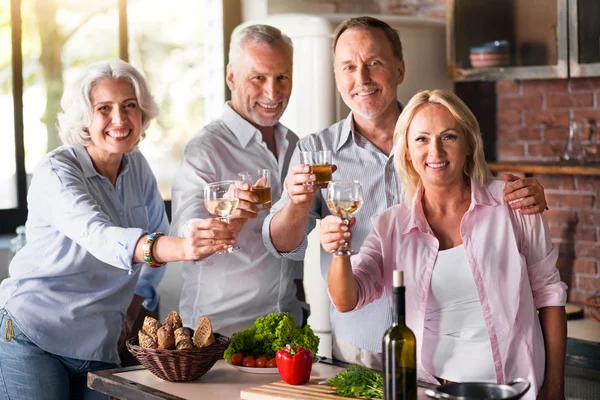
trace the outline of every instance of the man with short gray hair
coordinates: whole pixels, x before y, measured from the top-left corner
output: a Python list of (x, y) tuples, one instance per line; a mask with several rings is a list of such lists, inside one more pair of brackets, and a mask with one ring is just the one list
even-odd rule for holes
[[(291, 40), (277, 29), (266, 25), (252, 25), (235, 31), (232, 35), (226, 81), (232, 93), (232, 101), (225, 104), (221, 117), (207, 125), (189, 141), (184, 150), (182, 164), (173, 184), (172, 193), (173, 220), (170, 233), (180, 236), (184, 236), (193, 220), (211, 217), (203, 206), (202, 187), (209, 183), (226, 180), (238, 180), (238, 172), (262, 169), (270, 169), (272, 201), (277, 201), (281, 195), (291, 156), (299, 138), (278, 121), (287, 107), (292, 88), (293, 47)], [(180, 303), (180, 311), (185, 325), (194, 327), (200, 316), (209, 316), (215, 331), (228, 336), (241, 329), (250, 327), (255, 319), (268, 313), (286, 311), (291, 313), (299, 325), (303, 320), (303, 308), (296, 295), (297, 289), (293, 278), (302, 276), (302, 262), (279, 259), (269, 253), (262, 242), (260, 235), (262, 224), (269, 210), (259, 212), (253, 204), (245, 209), (237, 209), (231, 217), (231, 224), (238, 230), (237, 245), (242, 249), (235, 252), (213, 256), (198, 263), (184, 263), (182, 270), (184, 281)], [(304, 297), (300, 279), (298, 294)]]

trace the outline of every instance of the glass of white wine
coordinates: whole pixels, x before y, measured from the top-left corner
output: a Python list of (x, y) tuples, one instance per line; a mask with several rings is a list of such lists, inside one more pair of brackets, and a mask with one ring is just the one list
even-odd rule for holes
[[(223, 181), (207, 184), (204, 188), (204, 205), (210, 214), (225, 222), (229, 223), (229, 218), (236, 208), (239, 202), (238, 191), (234, 181), (230, 180), (228, 181)], [(217, 252), (219, 254), (231, 253), (241, 249), (237, 246), (229, 246), (226, 250)]]
[[(360, 182), (356, 181), (333, 181), (329, 183), (327, 193), (327, 205), (332, 214), (336, 215), (342, 219), (342, 223), (348, 225), (350, 219), (359, 211), (363, 204), (363, 191)], [(331, 254), (338, 255), (351, 255), (356, 253), (351, 250), (350, 245), (347, 241)]]

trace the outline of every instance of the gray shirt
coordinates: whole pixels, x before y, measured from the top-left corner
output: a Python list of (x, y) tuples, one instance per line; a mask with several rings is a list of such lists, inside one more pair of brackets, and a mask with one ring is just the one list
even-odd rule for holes
[[(371, 230), (371, 217), (380, 213), (391, 206), (399, 203), (399, 181), (393, 165), (393, 156), (387, 156), (364, 137), (353, 130), (352, 112), (347, 118), (318, 133), (312, 134), (300, 140), (292, 157), (291, 165), (300, 164), (298, 151), (306, 151), (331, 149), (333, 153), (333, 163), (337, 166), (337, 170), (333, 175), (333, 180), (357, 180), (361, 182), (365, 200), (362, 208), (356, 215), (356, 223), (352, 230), (352, 247), (357, 251)], [(331, 306), (330, 315), (333, 334), (340, 339), (357, 347), (373, 352), (381, 352), (381, 341), (385, 331), (392, 325), (391, 309), (385, 291), (381, 298), (357, 311), (341, 313)], [(285, 188), (281, 198), (273, 207), (263, 226), (263, 240), (266, 246), (273, 254), (294, 260), (302, 260), (307, 246), (307, 234), (314, 229), (317, 219), (321, 219), (330, 214), (326, 204), (325, 189), (315, 194), (302, 243), (290, 253), (279, 253), (273, 245), (269, 230), (270, 222), (275, 213), (281, 209), (289, 199)], [(321, 248), (320, 264), (323, 277), (326, 281), (332, 256)]]
[[(256, 318), (272, 312), (288, 311), (293, 315), (297, 324), (302, 322), (301, 303), (297, 300), (294, 276), (302, 276), (303, 263), (279, 258), (268, 252), (261, 240), (261, 228), (269, 210), (262, 210), (255, 219), (249, 219), (238, 236), (237, 245), (242, 249), (231, 254), (214, 255), (201, 261), (181, 263), (183, 282), (180, 304), (180, 311), (184, 325), (194, 327), (201, 316), (209, 316), (215, 331), (228, 336), (241, 329), (250, 327)], [(280, 197), (291, 157), (298, 140), (297, 136), (280, 123), (275, 126), (275, 135), (277, 159), (263, 141), (261, 132), (234, 111), (227, 103), (221, 117), (206, 126), (189, 141), (184, 150), (183, 160), (172, 187), (172, 199), (173, 215), (171, 234), (178, 236), (186, 236), (191, 222), (197, 219), (212, 218), (203, 205), (203, 185), (213, 182), (238, 179), (238, 173), (246, 170), (267, 169), (271, 171), (272, 201), (276, 202)]]

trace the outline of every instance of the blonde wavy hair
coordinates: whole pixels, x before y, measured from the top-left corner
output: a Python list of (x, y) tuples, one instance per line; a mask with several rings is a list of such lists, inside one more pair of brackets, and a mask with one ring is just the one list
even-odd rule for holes
[(473, 114), (460, 98), (450, 91), (442, 90), (425, 90), (414, 95), (403, 110), (397, 122), (394, 133), (394, 166), (401, 181), (401, 197), (407, 206), (411, 207), (418, 188), (421, 183), (421, 179), (413, 166), (412, 162), (407, 159), (408, 149), (408, 131), (412, 120), (421, 107), (427, 104), (438, 104), (443, 106), (452, 114), (465, 134), (469, 150), (463, 171), (465, 177), (484, 187), (491, 178), (483, 150), (483, 143), (478, 122)]

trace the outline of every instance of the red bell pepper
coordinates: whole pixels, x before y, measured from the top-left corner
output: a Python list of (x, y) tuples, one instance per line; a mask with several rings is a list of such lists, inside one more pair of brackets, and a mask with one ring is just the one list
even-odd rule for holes
[(300, 346), (293, 348), (288, 344), (288, 345), (280, 350), (276, 354), (276, 362), (279, 373), (284, 382), (293, 385), (297, 385), (305, 383), (309, 381), (312, 368), (313, 355), (311, 351)]

